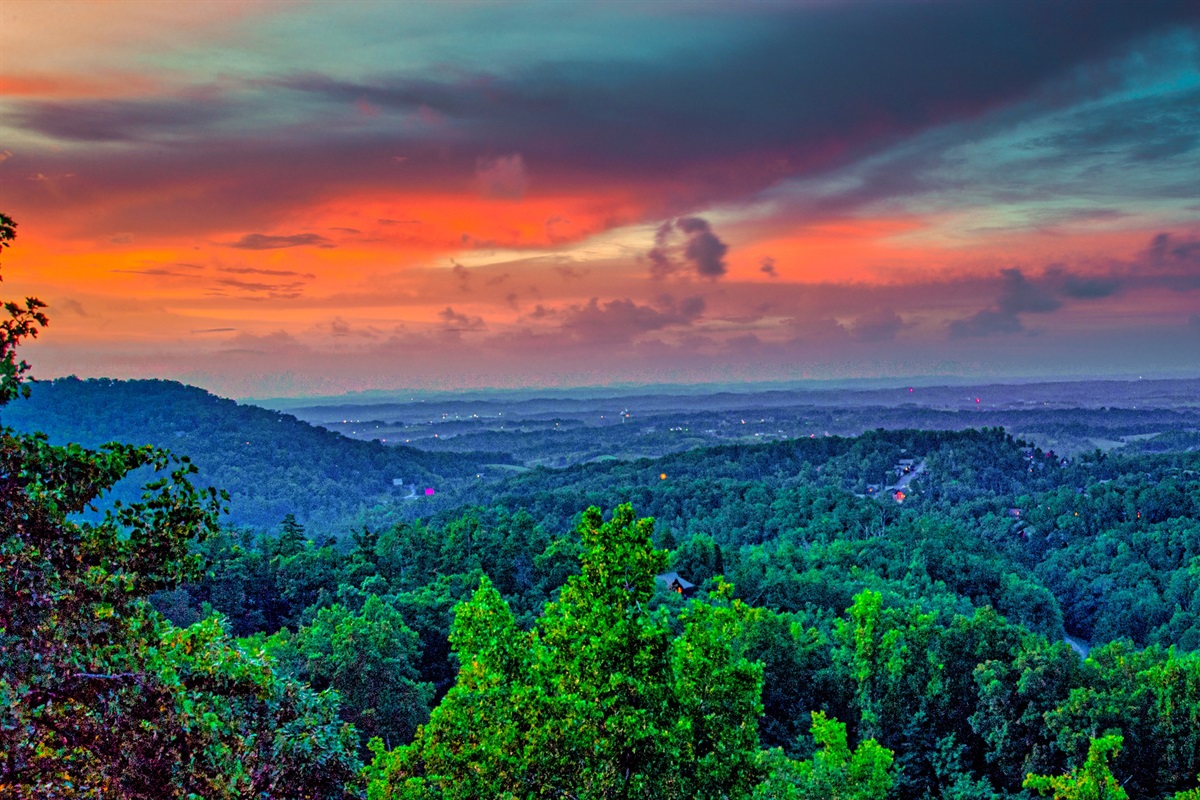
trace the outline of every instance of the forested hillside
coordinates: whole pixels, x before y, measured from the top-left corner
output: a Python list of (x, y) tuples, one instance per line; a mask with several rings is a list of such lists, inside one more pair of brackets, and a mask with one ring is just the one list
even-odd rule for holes
[[(724, 613), (719, 664), (739, 675), (739, 658), (762, 665), (758, 742), (783, 752), (754, 761), (761, 797), (775, 796), (767, 786), (836, 732), (827, 718), (846, 723), (850, 744), (873, 739), (893, 757), (886, 791), (872, 797), (1026, 797), (1025, 776), (1112, 768), (1132, 797), (1160, 798), (1195, 786), (1200, 766), (1200, 657), (1191, 653), (1200, 641), (1200, 455), (1092, 455), (1070, 463), (990, 428), (963, 432), (897, 431), (705, 449), (658, 459), (532, 471), (477, 488), (479, 504), (412, 520), (367, 522), (342, 544), (318, 544), (291, 522), (274, 535), (222, 534), (202, 546), (210, 568), (205, 580), (155, 596), (155, 605), (183, 625), (218, 610), (250, 647), (264, 647), (288, 673), (341, 693), (343, 717), (390, 749), (411, 739), (434, 708), (430, 724), (408, 749), (377, 753), (373, 781), (400, 797), (410, 784), (439, 797), (508, 790), (527, 780), (592, 781), (562, 767), (578, 756), (547, 755), (551, 763), (505, 756), (519, 731), (556, 730), (570, 712), (550, 687), (586, 680), (565, 663), (539, 678), (524, 661), (529, 644), (505, 644), (538, 630), (541, 642), (561, 625), (563, 587), (588, 559), (590, 531), (604, 527), (579, 507), (625, 498), (656, 521), (638, 529), (661, 549), (653, 571), (674, 571), (699, 587), (691, 604), (660, 584), (635, 603), (637, 639), (677, 641), (699, 614)], [(482, 702), (493, 729), (470, 752), (447, 761), (467, 707)], [(924, 465), (899, 503), (888, 488), (903, 461)], [(1064, 630), (1092, 646), (1086, 660), (1063, 640)], [(489, 784), (472, 783), (477, 774), (502, 775)], [(625, 570), (624, 555), (600, 572)], [(663, 744), (690, 753), (697, 743)], [(641, 658), (619, 649), (605, 658)], [(610, 691), (589, 683), (593, 699)], [(616, 528), (633, 524), (626, 510)]]
[[(701, 448), (653, 459), (620, 460), (461, 479), (428, 505), (393, 499), (388, 474), (401, 469), (429, 483), (477, 466), (470, 459), (360, 442), (174, 383), (65, 380), (38, 387), (39, 421), (57, 441), (170, 441), (180, 453), (195, 445), (199, 482), (222, 483), (256, 514), (257, 529), (222, 524), (178, 478), (94, 528), (64, 519), (132, 467), (169, 466), (166, 456), (127, 446), (96, 455), (6, 433), (7, 475), (39, 474), (33, 495), (8, 478), (10, 532), (27, 503), (53, 510), (46, 531), (73, 531), (80, 544), (56, 557), (58, 589), (46, 594), (41, 549), (7, 549), (6, 636), (42, 636), (48, 643), (41, 662), (5, 666), (33, 683), (9, 683), (15, 726), (86, 722), (85, 733), (33, 743), (11, 728), (9, 781), (46, 773), (38, 752), (54, 753), (76, 772), (131, 787), (172, 781), (214, 798), (213, 770), (252, 765), (225, 775), (229, 786), (292, 785), (314, 797), (470, 797), (565, 792), (581, 796), (955, 798), (1033, 797), (1044, 787), (1110, 785), (1110, 797), (1194, 797), (1200, 765), (1200, 489), (1200, 454), (1185, 451), (1092, 453), (1068, 460), (994, 428), (962, 431), (897, 430)], [(95, 732), (108, 725), (141, 743), (116, 762), (94, 761)], [(96, 472), (75, 495), (53, 493), (64, 463)], [(136, 700), (147, 686), (176, 717), (165, 719)], [(29, 424), (31, 403), (5, 406), (4, 422)], [(688, 598), (655, 577), (669, 571), (696, 587)], [(188, 731), (179, 750), (153, 744), (179, 725)], [(25, 596), (48, 597), (46, 607), (20, 623)], [(68, 704), (44, 705), (65, 677)], [(64, 613), (80, 625), (54, 628), (48, 615)], [(189, 747), (209, 753), (180, 772)], [(106, 698), (106, 711), (86, 711), (90, 696)], [(80, 421), (82, 407), (104, 425)]]
[[(352, 439), (300, 421), (292, 416), (214, 396), (198, 388), (161, 380), (129, 381), (65, 378), (33, 385), (30, 397), (8, 405), (0, 420), (17, 431), (42, 431), (56, 444), (76, 443), (92, 448), (109, 441), (164, 447), (188, 456), (199, 469), (197, 483), (225, 487), (230, 495), (228, 523), (261, 527), (274, 526), (289, 512), (304, 522), (328, 528), (368, 507), (402, 500), (411, 486), (443, 490), (476, 477), (485, 464), (506, 460), (491, 453), (485, 459), (470, 453), (437, 454)], [(116, 491), (126, 501), (136, 496), (139, 474)], [(402, 479), (404, 487), (393, 486), (395, 479)]]

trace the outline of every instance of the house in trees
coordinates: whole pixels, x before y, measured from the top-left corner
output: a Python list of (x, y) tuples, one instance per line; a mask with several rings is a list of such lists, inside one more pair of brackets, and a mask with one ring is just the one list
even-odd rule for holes
[(676, 592), (686, 597), (690, 597), (695, 593), (696, 589), (694, 584), (679, 576), (677, 572), (670, 572), (656, 575), (656, 581), (665, 584), (668, 590)]

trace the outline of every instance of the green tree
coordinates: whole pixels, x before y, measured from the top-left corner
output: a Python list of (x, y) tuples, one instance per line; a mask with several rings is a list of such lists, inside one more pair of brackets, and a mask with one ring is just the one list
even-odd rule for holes
[(410, 742), (419, 725), (427, 721), (433, 697), (433, 685), (419, 681), (420, 642), (416, 634), (405, 625), (400, 613), (377, 596), (371, 595), (366, 600), (361, 612), (356, 614), (339, 604), (319, 610), (312, 624), (301, 628), (290, 643), (298, 663), (298, 674), (318, 690), (333, 689), (339, 694), (342, 719), (354, 724), (364, 742), (371, 737), (380, 737), (390, 748)]
[(753, 796), (757, 800), (885, 800), (892, 787), (891, 769), (893, 758), (892, 752), (871, 739), (864, 741), (853, 751), (848, 748), (846, 726), (834, 719), (827, 718), (823, 712), (812, 712), (812, 735), (820, 749), (808, 761), (794, 761), (786, 758), (780, 750), (765, 751), (760, 760), (768, 771), (768, 778), (756, 787)]
[(584, 513), (579, 529), (583, 545), (581, 574), (569, 578), (558, 601), (549, 604), (533, 631), (522, 632), (500, 594), (485, 579), (470, 602), (457, 607), (450, 639), (461, 666), (458, 679), (411, 745), (388, 752), (376, 743), (374, 764), (368, 771), (371, 798), (439, 797), (443, 798), (565, 796), (586, 798), (747, 796), (758, 779), (756, 718), (760, 714), (761, 670), (739, 651), (737, 632), (748, 609), (722, 589), (714, 605), (692, 604), (681, 617), (682, 633), (673, 640), (665, 613), (647, 610), (667, 555), (651, 544), (652, 520), (636, 520), (629, 505), (619, 507), (607, 523), (595, 507)]
[(1080, 768), (1062, 776), (1028, 775), (1022, 785), (1041, 794), (1053, 793), (1054, 800), (1127, 800), (1128, 795), (1111, 773), (1108, 764), (1110, 754), (1114, 757), (1120, 752), (1122, 737), (1118, 735), (1111, 735), (1092, 740), (1089, 746), (1087, 760)]

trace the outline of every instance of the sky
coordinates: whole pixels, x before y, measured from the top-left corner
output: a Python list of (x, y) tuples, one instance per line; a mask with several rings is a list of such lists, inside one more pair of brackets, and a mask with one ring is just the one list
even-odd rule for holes
[(1189, 2), (966, 0), (959, 2), (440, 2), (76, 2), (4, 0), (0, 4), (0, 209), (18, 221), (18, 239), (3, 256), (4, 299), (34, 294), (49, 303), (50, 326), (24, 351), (37, 377), (173, 378), (241, 399), (379, 390), (853, 379), (1010, 379), (1200, 376), (1200, 4)]

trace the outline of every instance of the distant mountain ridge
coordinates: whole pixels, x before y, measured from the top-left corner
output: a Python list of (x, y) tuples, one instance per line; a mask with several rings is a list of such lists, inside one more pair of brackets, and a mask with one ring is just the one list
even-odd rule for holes
[[(162, 380), (81, 379), (70, 377), (34, 384), (30, 399), (13, 402), (0, 413), (0, 422), (21, 432), (44, 431), (54, 445), (75, 442), (90, 448), (109, 441), (157, 445), (189, 457), (201, 471), (193, 482), (225, 489), (231, 494), (229, 523), (263, 528), (276, 526), (285, 515), (292, 512), (302, 523), (324, 527), (344, 525), (358, 510), (398, 500), (408, 492), (392, 485), (395, 479), (440, 491), (477, 474), (486, 462), (504, 461), (495, 454), (429, 453), (406, 447), (351, 439), (283, 413), (236, 402), (178, 382)], [(127, 486), (114, 493), (119, 500), (136, 497), (135, 487)]]

